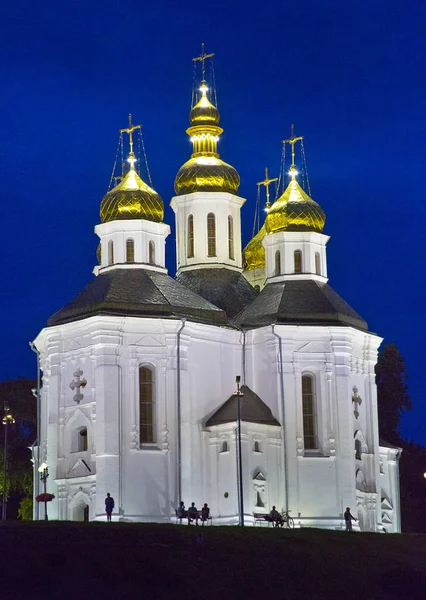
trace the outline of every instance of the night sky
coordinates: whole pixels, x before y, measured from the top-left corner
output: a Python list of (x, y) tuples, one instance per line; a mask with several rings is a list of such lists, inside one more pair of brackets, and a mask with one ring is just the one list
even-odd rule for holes
[(266, 165), (274, 177), (279, 169), (282, 138), (289, 137), (291, 122), (304, 139), (312, 196), (327, 213), (329, 284), (368, 321), (371, 330), (398, 346), (406, 360), (413, 410), (403, 418), (402, 434), (426, 444), (426, 423), (424, 344), (424, 225), (426, 218), (423, 180), (425, 119), (424, 27), (426, 15), (423, 3), (392, 0), (299, 0), (187, 2), (180, 0), (166, 2), (116, 1), (33, 2), (18, 0), (3, 7), (1, 39), (0, 152), (2, 236), (1, 253), (3, 275), (0, 293), (2, 328), (2, 352), (0, 379), (36, 376), (35, 357), (27, 345), (45, 325), (48, 317), (70, 300), (91, 280), (97, 242), (92, 228), (99, 222), (99, 204), (107, 188), (116, 152), (119, 128), (125, 127), (129, 111), (142, 126), (153, 183), (166, 204), (165, 221), (172, 225), (173, 235), (168, 238), (168, 268), (174, 274), (174, 215), (169, 206), (176, 171), (190, 156), (190, 145), (186, 133), (192, 86), (192, 58), (200, 53), (201, 41), (206, 43), (206, 52), (214, 52), (218, 101), (224, 133), (218, 146), (222, 159), (236, 167), (241, 177), (240, 195), (248, 199), (242, 211), (244, 246), (251, 237), (257, 182), (263, 178)]

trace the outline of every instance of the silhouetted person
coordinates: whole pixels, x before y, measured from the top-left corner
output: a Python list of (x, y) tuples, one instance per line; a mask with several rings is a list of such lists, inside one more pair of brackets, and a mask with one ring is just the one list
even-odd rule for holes
[(114, 506), (115, 505), (114, 500), (110, 495), (110, 493), (107, 493), (107, 497), (105, 499), (105, 509), (107, 517), (107, 521), (111, 521), (112, 514)]
[(352, 531), (352, 520), (356, 521), (356, 519), (352, 516), (350, 511), (350, 507), (347, 507), (345, 512), (344, 515), (346, 530), (347, 531)]
[(176, 511), (177, 518), (181, 519), (187, 516), (187, 511), (186, 513), (184, 502), (182, 501), (180, 501), (178, 509)]
[(210, 508), (209, 508), (207, 503), (206, 502), (201, 510), (201, 517), (202, 525), (209, 519), (210, 513)]
[(277, 511), (275, 506), (273, 506), (271, 511), (270, 512), (269, 517), (270, 515), (270, 519), (274, 524), (277, 528), (280, 524), (282, 527), (283, 522), (281, 514)]
[(194, 502), (192, 502), (190, 507), (189, 507), (187, 515), (188, 517), (188, 525), (190, 524), (192, 520), (196, 520), (196, 525), (198, 525), (199, 514)]

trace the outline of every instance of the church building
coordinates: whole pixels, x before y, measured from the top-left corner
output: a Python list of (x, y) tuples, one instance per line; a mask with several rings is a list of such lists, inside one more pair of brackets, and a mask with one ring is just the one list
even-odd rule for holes
[(399, 451), (379, 439), (375, 366), (381, 338), (369, 331), (366, 321), (328, 285), (325, 213), (300, 185), (293, 152), (298, 138), (291, 136), (292, 159), (289, 184), (268, 208), (264, 224), (243, 251), (241, 239), (242, 198), (238, 194), (240, 179), (236, 169), (219, 158), (220, 116), (204, 77), (204, 51), (201, 57), (203, 78), (188, 120), (193, 153), (177, 173), (171, 205), (176, 221), (177, 277), (168, 276), (165, 248), (171, 227), (163, 221), (163, 199), (139, 175), (133, 150), (134, 124), (125, 129), (130, 138), (129, 167), (120, 182), (103, 197), (95, 231), (100, 241), (95, 277), (68, 304), (53, 315), (35, 340), (42, 376), (39, 446), (35, 458), (35, 479), (41, 462), (48, 465), (47, 491), (56, 495), (48, 507), (50, 520), (105, 520), (105, 497), (109, 492), (116, 502), (112, 520), (173, 523), (179, 503), (210, 506), (213, 525), (237, 525), (243, 512), (245, 525), (255, 524), (255, 514), (269, 513), (273, 506), (290, 513), (296, 527), (344, 528), (343, 512), (349, 506), (360, 530), (400, 532)]

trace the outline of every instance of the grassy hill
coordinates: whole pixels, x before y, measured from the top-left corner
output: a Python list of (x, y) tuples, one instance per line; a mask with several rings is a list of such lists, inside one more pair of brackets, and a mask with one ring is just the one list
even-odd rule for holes
[(412, 600), (426, 597), (426, 535), (407, 534), (403, 535), (363, 534), (306, 529), (290, 531), (270, 528), (206, 527), (146, 524), (40, 522), (28, 523), (6, 523), (0, 524), (1, 555), (0, 564), (1, 579), (0, 598), (4, 600), (15, 599), (48, 600), (72, 598), (110, 600), (170, 598), (196, 600), (269, 599), (342, 599), (389, 600), (402, 598)]

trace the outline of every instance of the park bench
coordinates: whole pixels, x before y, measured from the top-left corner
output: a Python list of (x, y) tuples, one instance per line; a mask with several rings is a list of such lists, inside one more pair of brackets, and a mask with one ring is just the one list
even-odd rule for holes
[(254, 521), (255, 526), (256, 525), (256, 523), (260, 524), (261, 526), (262, 522), (267, 522), (269, 527), (270, 524), (274, 525), (274, 522), (271, 516), (267, 513), (253, 513)]
[[(208, 525), (212, 525), (212, 518), (211, 513), (209, 516), (206, 521), (202, 520), (202, 512), (203, 511), (199, 510), (197, 511), (198, 515), (198, 519), (201, 523), (203, 526), (205, 522)], [(184, 516), (180, 516), (178, 515), (178, 511), (176, 508), (175, 512), (176, 518), (176, 523), (182, 524), (182, 520), (188, 521), (188, 512), (186, 509)], [(192, 518), (190, 522), (197, 520)]]

